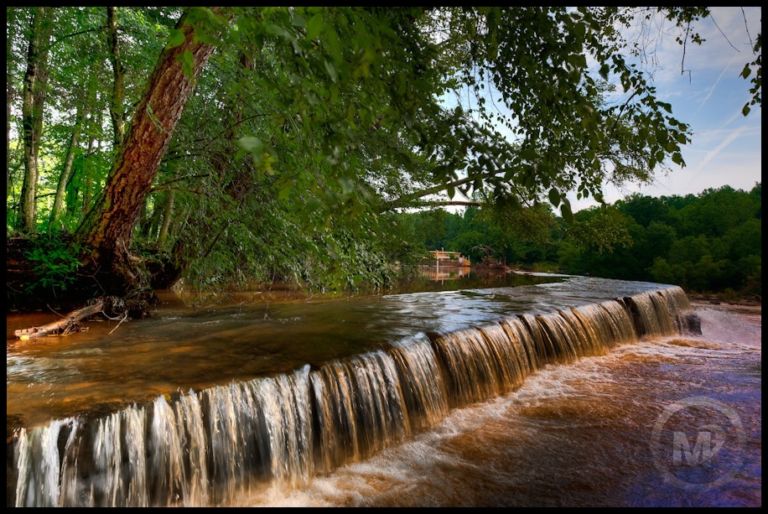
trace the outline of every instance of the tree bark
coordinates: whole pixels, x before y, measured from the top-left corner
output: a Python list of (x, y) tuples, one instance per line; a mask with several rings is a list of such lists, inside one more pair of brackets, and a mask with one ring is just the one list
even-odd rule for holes
[[(150, 190), (160, 162), (168, 146), (174, 129), (193, 90), (195, 79), (213, 51), (213, 47), (195, 40), (193, 27), (186, 22), (186, 13), (179, 21), (176, 28), (184, 34), (184, 41), (181, 45), (163, 50), (150, 78), (148, 88), (137, 108), (104, 189), (94, 209), (89, 212), (78, 230), (78, 238), (92, 250), (92, 255), (98, 261), (124, 260), (131, 242), (131, 234), (142, 204)], [(192, 77), (185, 75), (182, 69), (181, 56), (188, 51), (192, 58)]]
[(120, 57), (120, 47), (117, 32), (116, 11), (116, 7), (107, 7), (107, 28), (108, 42), (110, 50), (110, 59), (113, 70), (113, 87), (110, 112), (113, 128), (113, 135), (114, 147), (117, 148), (124, 138), (124, 99), (125, 95), (124, 82), (124, 67), (121, 62)]
[(77, 149), (84, 116), (82, 103), (77, 108), (76, 118), (63, 166), (59, 179), (54, 202), (51, 213), (49, 226), (53, 227), (60, 216), (63, 209), (66, 187), (72, 172), (73, 165), (75, 154)]
[(35, 232), (36, 188), (38, 177), (38, 159), (40, 139), (42, 128), (43, 109), (47, 82), (47, 71), (46, 67), (48, 54), (47, 47), (52, 33), (52, 9), (48, 7), (39, 7), (34, 11), (28, 48), (27, 67), (24, 80), (24, 87), (22, 108), (25, 172), (20, 204), (20, 227), (30, 233)]

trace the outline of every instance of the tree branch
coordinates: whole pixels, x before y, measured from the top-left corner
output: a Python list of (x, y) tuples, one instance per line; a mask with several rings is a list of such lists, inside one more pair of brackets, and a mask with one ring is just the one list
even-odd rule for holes
[(408, 194), (394, 200), (386, 203), (382, 210), (388, 210), (394, 208), (407, 206), (405, 204), (431, 194), (436, 194), (450, 187), (457, 187), (476, 180), (481, 179), (493, 178), (496, 174), (495, 172), (490, 173), (470, 176), (447, 183), (439, 184), (420, 191)]
[[(681, 62), (681, 75), (683, 75), (685, 70), (684, 69), (684, 64), (686, 52), (686, 48), (687, 40), (690, 29), (690, 23), (689, 21), (686, 30), (685, 37), (683, 43), (683, 50)], [(689, 76), (690, 78), (690, 74), (689, 72)]]
[(205, 148), (212, 142), (224, 134), (241, 124), (256, 118), (266, 116), (273, 113), (271, 111), (267, 113), (260, 113), (250, 116), (238, 121), (222, 130), (211, 138), (200, 138), (196, 139), (191, 142), (192, 144), (201, 142), (206, 141), (202, 148)]
[(485, 205), (483, 202), (475, 201), (454, 201), (426, 201), (416, 202), (407, 206), (416, 208), (419, 207), (428, 207), (451, 206), (464, 206), (469, 207), (474, 206), (479, 207)]
[(161, 183), (152, 188), (149, 192), (154, 192), (170, 184), (188, 179), (201, 178), (209, 177), (211, 175), (207, 173), (205, 174), (188, 175), (181, 177), (177, 178)]
[(622, 115), (624, 110), (628, 105), (633, 98), (637, 95), (639, 91), (637, 89), (631, 94), (620, 108), (618, 113), (610, 129), (610, 133), (614, 133), (613, 132)]
[(79, 35), (86, 33), (91, 32), (99, 31), (103, 29), (103, 27), (94, 27), (68, 34), (58, 38), (48, 45), (44, 47), (42, 51), (46, 51), (48, 50), (60, 42), (66, 39)]
[(710, 16), (715, 26), (718, 30), (723, 36), (731, 47), (735, 50), (740, 53), (739, 49), (733, 45), (726, 35), (719, 26), (716, 21), (712, 13), (710, 11)]
[(743, 7), (740, 7), (744, 21), (746, 32), (748, 36), (748, 38), (750, 42), (750, 47), (753, 47), (754, 45), (751, 35), (749, 31), (745, 12), (744, 11)]
[(44, 336), (57, 334), (66, 335), (76, 330), (79, 322), (104, 310), (104, 300), (100, 299), (92, 305), (71, 312), (61, 320), (41, 326), (15, 330), (14, 335), (23, 341)]

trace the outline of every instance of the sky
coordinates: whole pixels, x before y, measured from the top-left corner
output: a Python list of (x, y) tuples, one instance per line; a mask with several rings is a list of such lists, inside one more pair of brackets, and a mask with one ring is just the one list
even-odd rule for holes
[[(606, 203), (612, 203), (634, 192), (655, 196), (697, 194), (708, 188), (715, 188), (725, 185), (748, 190), (761, 180), (761, 107), (753, 106), (747, 118), (740, 113), (749, 98), (750, 82), (739, 76), (745, 64), (755, 59), (752, 50), (754, 39), (760, 31), (761, 8), (757, 7), (711, 7), (711, 16), (698, 22), (695, 28), (705, 41), (700, 45), (687, 43), (684, 64), (685, 73), (681, 74), (682, 48), (674, 39), (681, 29), (658, 15), (645, 29), (639, 23), (622, 31), (629, 42), (639, 38), (647, 50), (644, 62), (635, 61), (650, 74), (651, 83), (656, 86), (658, 99), (672, 104), (672, 115), (691, 126), (692, 142), (682, 147), (685, 168), (668, 161), (669, 173), (657, 173), (652, 184), (627, 184), (619, 188), (609, 184), (603, 188)], [(577, 199), (574, 191), (567, 195), (574, 212), (598, 204), (594, 199)], [(616, 102), (627, 97), (617, 83)], [(456, 106), (456, 99), (445, 97), (445, 106)], [(510, 133), (501, 126), (499, 132)], [(458, 212), (463, 208), (450, 209)]]
[[(683, 146), (682, 154), (687, 166), (681, 167), (669, 162), (672, 171), (666, 175), (658, 174), (652, 185), (631, 185), (618, 189), (610, 185), (605, 188), (605, 201), (611, 203), (635, 191), (650, 196), (697, 194), (705, 189), (729, 185), (738, 189), (751, 189), (761, 178), (761, 108), (754, 105), (746, 119), (741, 113), (742, 106), (749, 100), (749, 82), (739, 76), (745, 63), (754, 59), (745, 21), (753, 42), (760, 29), (761, 7), (734, 7), (711, 8), (712, 16), (698, 23), (698, 32), (706, 40), (700, 45), (686, 45), (685, 67), (690, 73), (681, 74), (682, 47), (673, 40), (677, 30), (669, 21), (662, 28), (666, 33), (655, 50), (655, 64), (649, 67), (660, 99), (671, 103), (675, 117), (689, 124), (693, 133), (690, 144)], [(574, 211), (596, 204), (593, 200), (578, 200), (572, 192), (569, 197)], [(637, 31), (628, 37), (638, 36)]]

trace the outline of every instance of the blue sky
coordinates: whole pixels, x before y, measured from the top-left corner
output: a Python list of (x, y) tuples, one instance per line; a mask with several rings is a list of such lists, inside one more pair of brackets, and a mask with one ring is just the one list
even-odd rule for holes
[[(692, 142), (684, 146), (682, 154), (687, 166), (682, 168), (669, 162), (670, 174), (658, 174), (651, 185), (629, 185), (620, 189), (607, 185), (604, 198), (611, 203), (634, 191), (653, 196), (698, 193), (707, 188), (729, 185), (736, 188), (751, 189), (761, 178), (761, 109), (755, 105), (746, 119), (740, 111), (749, 98), (748, 81), (739, 76), (745, 63), (754, 59), (745, 24), (745, 19), (753, 42), (760, 29), (761, 8), (757, 7), (744, 7), (744, 14), (739, 7), (712, 8), (712, 17), (698, 23), (698, 31), (706, 41), (701, 45), (686, 45), (685, 68), (691, 72), (680, 75), (682, 48), (673, 39), (678, 30), (669, 22), (660, 27), (664, 33), (657, 48), (653, 40), (649, 46), (655, 50), (654, 62), (645, 67), (651, 72), (660, 98), (672, 104), (674, 116), (692, 126)], [(594, 201), (577, 200), (573, 193), (568, 196), (575, 211), (594, 204)], [(637, 27), (626, 37), (635, 37), (641, 33)]]
[[(640, 40), (646, 49), (644, 59), (635, 61), (650, 75), (652, 83), (656, 86), (659, 99), (670, 103), (676, 118), (690, 125), (693, 141), (682, 149), (685, 168), (668, 161), (669, 173), (658, 172), (651, 184), (627, 184), (619, 188), (609, 184), (604, 187), (604, 200), (610, 204), (634, 192), (652, 196), (696, 194), (706, 189), (725, 185), (748, 190), (761, 180), (761, 108), (755, 105), (746, 119), (740, 112), (748, 100), (750, 83), (739, 76), (745, 64), (755, 59), (752, 49), (755, 37), (760, 31), (761, 8), (753, 7), (711, 8), (712, 16), (698, 22), (695, 28), (705, 41), (701, 45), (687, 44), (684, 66), (686, 73), (681, 74), (682, 47), (674, 40), (681, 30), (658, 14), (649, 24), (638, 23), (622, 31), (628, 41)], [(568, 195), (573, 211), (598, 204), (592, 199), (577, 200), (574, 192)], [(446, 95), (443, 100), (448, 108), (458, 103), (455, 95)], [(618, 83), (614, 101), (622, 101), (626, 97)], [(467, 107), (466, 97), (462, 96), (461, 103)], [(504, 128), (499, 127), (501, 133), (511, 133)], [(463, 208), (448, 208), (454, 212)]]

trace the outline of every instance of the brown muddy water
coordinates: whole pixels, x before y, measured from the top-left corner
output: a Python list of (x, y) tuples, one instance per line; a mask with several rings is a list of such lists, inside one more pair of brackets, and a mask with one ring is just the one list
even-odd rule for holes
[[(7, 460), (9, 505), (139, 505), (592, 506), (749, 506), (761, 504), (761, 327), (759, 310), (734, 312), (720, 306), (692, 305), (701, 320), (701, 336), (681, 330), (680, 315), (691, 310), (682, 291), (665, 285), (575, 277), (526, 277), (524, 286), (508, 280), (498, 287), (457, 285), (461, 289), (323, 301), (255, 302), (192, 308), (168, 302), (154, 319), (127, 323), (108, 336), (116, 323), (93, 323), (88, 333), (23, 345), (9, 339), (7, 348), (8, 424), (14, 435)], [(8, 331), (39, 322), (28, 317), (8, 318)]]
[[(306, 487), (289, 489), (273, 485), (241, 499), (236, 505), (317, 506), (754, 506), (762, 505), (761, 422), (761, 325), (760, 308), (748, 312), (707, 305), (694, 305), (702, 320), (702, 337), (656, 337), (616, 348), (606, 355), (586, 358), (574, 364), (548, 367), (531, 377), (515, 392), (471, 407), (455, 410), (435, 428), (365, 461), (347, 465), (326, 476), (314, 478)], [(672, 455), (662, 455), (657, 465), (653, 451), (653, 429), (664, 409), (689, 398), (702, 396), (720, 402), (737, 413), (746, 437), (742, 447), (736, 448), (735, 463), (717, 463), (716, 475), (734, 475), (724, 483), (710, 485), (711, 477), (688, 478), (696, 466), (686, 467), (685, 459), (676, 471)], [(675, 427), (688, 432), (691, 450), (695, 448), (695, 430), (720, 413), (710, 408)], [(686, 480), (682, 485), (668, 481), (659, 466)], [(727, 417), (715, 421), (732, 430)]]
[[(317, 296), (307, 298), (287, 293), (242, 292), (181, 299), (169, 292), (161, 293), (162, 304), (150, 319), (119, 324), (105, 319), (88, 323), (88, 332), (64, 337), (45, 337), (27, 343), (14, 338), (14, 330), (44, 324), (60, 318), (51, 312), (7, 316), (7, 413), (9, 430), (90, 411), (109, 412), (124, 405), (191, 388), (197, 390), (234, 380), (245, 380), (266, 374), (291, 371), (307, 364), (317, 366), (334, 359), (387, 347), (389, 343), (424, 331), (450, 331), (493, 320), (514, 312), (551, 310), (562, 302), (610, 298), (614, 287), (610, 283), (584, 282), (584, 291), (575, 297), (567, 291), (581, 286), (556, 287), (563, 277), (551, 276), (471, 274), (460, 278), (432, 280), (428, 274), (401, 286), (405, 291), (426, 290), (414, 293), (336, 298)], [(638, 292), (653, 285), (616, 285), (616, 291)]]

